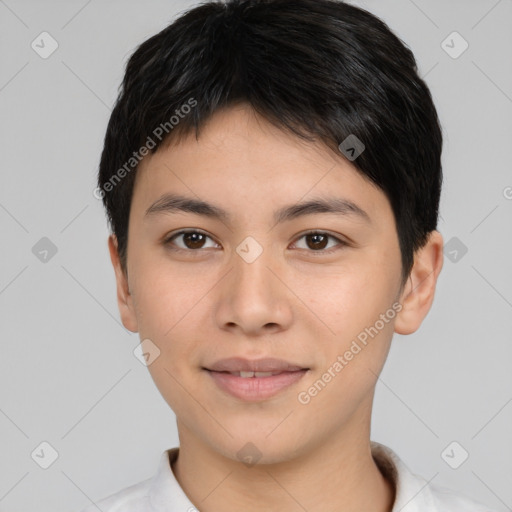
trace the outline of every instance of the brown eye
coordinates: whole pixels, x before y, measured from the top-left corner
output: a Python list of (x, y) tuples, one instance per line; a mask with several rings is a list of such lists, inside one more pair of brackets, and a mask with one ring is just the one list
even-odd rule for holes
[(197, 249), (202, 247), (204, 243), (206, 237), (202, 233), (192, 232), (183, 234), (183, 241), (186, 247), (190, 249)]
[(308, 240), (307, 244), (310, 249), (316, 250), (320, 250), (325, 249), (328, 241), (329, 236), (322, 234), (309, 234), (304, 237)]
[(181, 231), (172, 236), (165, 241), (165, 245), (174, 246), (173, 249), (176, 250), (187, 250), (192, 251), (201, 249), (206, 248), (205, 243), (209, 238), (211, 241), (211, 237), (199, 231)]
[[(314, 231), (303, 234), (298, 240), (304, 239), (307, 242), (301, 248), (298, 242), (294, 243), (298, 248), (307, 250), (310, 252), (317, 252), (321, 254), (328, 254), (350, 244), (326, 232), (320, 232)], [(330, 240), (335, 241), (335, 244), (326, 249), (328, 247)]]

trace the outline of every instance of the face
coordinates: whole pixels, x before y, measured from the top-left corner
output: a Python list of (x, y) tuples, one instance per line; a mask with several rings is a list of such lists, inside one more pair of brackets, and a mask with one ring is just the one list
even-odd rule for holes
[[(157, 387), (175, 413), (180, 430), (205, 447), (236, 461), (240, 449), (250, 442), (261, 452), (261, 462), (285, 461), (311, 450), (325, 439), (356, 431), (368, 423), (375, 382), (386, 358), (399, 314), (401, 259), (393, 213), (385, 194), (361, 176), (349, 161), (333, 155), (318, 143), (306, 143), (272, 126), (244, 105), (216, 113), (196, 140), (194, 135), (165, 147), (142, 161), (137, 172), (129, 221), (127, 275), (120, 270), (113, 242), (110, 249), (117, 272), (120, 308), (124, 325), (155, 345), (161, 353), (147, 366)], [(250, 377), (222, 372), (246, 369), (271, 372)], [(330, 208), (299, 206), (312, 201), (324, 201)], [(233, 363), (217, 363), (225, 358), (244, 358)], [(260, 360), (268, 358), (281, 359), (266, 366)], [(208, 203), (199, 209), (187, 200)]]

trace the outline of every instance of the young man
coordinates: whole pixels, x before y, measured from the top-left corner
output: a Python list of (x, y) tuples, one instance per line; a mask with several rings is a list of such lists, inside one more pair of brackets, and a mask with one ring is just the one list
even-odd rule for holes
[(489, 512), (486, 507), (414, 476), (392, 450), (369, 439), (374, 388), (386, 359), (394, 332), (407, 335), (417, 330), (430, 309), (443, 260), (441, 234), (436, 230), (441, 183), (442, 133), (429, 90), (418, 76), (414, 56), (380, 19), (360, 8), (329, 0), (230, 0), (205, 3), (187, 12), (168, 27), (142, 44), (129, 60), (122, 89), (108, 125), (96, 193), (104, 201), (112, 231), (108, 244), (116, 276), (119, 308), (125, 328), (139, 333), (148, 368), (160, 392), (176, 415), (180, 446), (163, 452), (157, 474), (84, 509), (125, 512), (344, 511), (357, 512)]

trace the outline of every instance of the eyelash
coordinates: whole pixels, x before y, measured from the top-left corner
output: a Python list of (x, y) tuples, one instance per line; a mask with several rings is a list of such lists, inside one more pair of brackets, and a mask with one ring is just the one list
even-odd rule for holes
[[(315, 230), (311, 230), (304, 233), (297, 239), (297, 241), (309, 235), (323, 235), (338, 242), (337, 246), (331, 249), (311, 250), (305, 249), (307, 252), (321, 255), (330, 254), (344, 247), (349, 246), (349, 244), (343, 240), (327, 232)], [(165, 239), (163, 243), (167, 246), (171, 246), (174, 239), (182, 235), (192, 233), (196, 233), (204, 235), (212, 240), (213, 240), (208, 234), (200, 230), (194, 229), (189, 230), (183, 230), (173, 234)], [(190, 253), (199, 252), (203, 249), (185, 249), (178, 247), (172, 247), (172, 250), (176, 252), (183, 252)]]

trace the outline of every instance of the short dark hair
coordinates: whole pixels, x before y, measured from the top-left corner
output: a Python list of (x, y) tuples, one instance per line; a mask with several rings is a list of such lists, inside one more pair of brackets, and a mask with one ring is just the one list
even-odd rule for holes
[(438, 116), (428, 87), (418, 74), (414, 55), (383, 21), (364, 9), (335, 0), (226, 0), (204, 2), (186, 11), (167, 27), (138, 46), (127, 62), (125, 75), (107, 127), (98, 175), (98, 187), (105, 206), (111, 230), (116, 237), (122, 266), (126, 270), (128, 223), (139, 149), (146, 146), (146, 153), (156, 153), (162, 142), (188, 135), (194, 127), (197, 139), (203, 125), (217, 110), (239, 103), (246, 103), (276, 126), (305, 140), (322, 142), (339, 156), (344, 157), (338, 146), (350, 135), (355, 135), (366, 147), (352, 163), (359, 172), (382, 190), (390, 201), (396, 224), (402, 259), (402, 286), (406, 282), (412, 268), (415, 251), (424, 246), (431, 231), (436, 229), (442, 181), (441, 155), (442, 135)]

